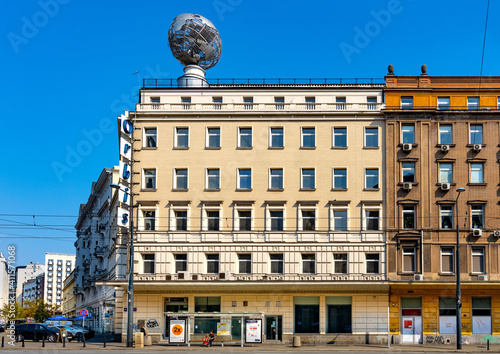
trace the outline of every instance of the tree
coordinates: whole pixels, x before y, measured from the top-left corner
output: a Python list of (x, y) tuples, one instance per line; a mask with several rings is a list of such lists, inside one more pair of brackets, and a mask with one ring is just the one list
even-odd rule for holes
[(9, 303), (5, 303), (1, 309), (0, 310), (0, 317), (4, 319), (6, 321), (21, 320), (25, 319), (25, 308), (23, 308), (19, 302), (14, 302), (13, 304)]
[(53, 316), (54, 312), (57, 310), (57, 306), (47, 303), (42, 299), (37, 299), (33, 300), (26, 301), (27, 308), (25, 310), (25, 317), (34, 318), (35, 322), (42, 323), (49, 318)]

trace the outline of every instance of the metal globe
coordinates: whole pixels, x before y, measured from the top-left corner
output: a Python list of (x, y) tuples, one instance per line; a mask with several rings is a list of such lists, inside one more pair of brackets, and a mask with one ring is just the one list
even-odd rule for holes
[(180, 61), (183, 65), (197, 65), (206, 70), (216, 65), (220, 59), (221, 51), (221, 41), (219, 33), (213, 24), (207, 19), (201, 15), (190, 13), (185, 13), (176, 17), (171, 24), (169, 29), (168, 36), (169, 45), (175, 58)]

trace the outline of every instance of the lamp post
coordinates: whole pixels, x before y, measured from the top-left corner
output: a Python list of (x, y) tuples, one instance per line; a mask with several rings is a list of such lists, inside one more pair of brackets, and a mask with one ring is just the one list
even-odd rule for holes
[(134, 253), (134, 237), (133, 232), (134, 228), (133, 217), (133, 193), (123, 190), (120, 185), (114, 184), (110, 184), (111, 188), (114, 188), (122, 191), (130, 196), (130, 239), (129, 243), (128, 274), (127, 303), (127, 334), (126, 339), (127, 347), (133, 347), (133, 313), (134, 291), (133, 275)]
[(458, 194), (456, 200), (456, 263), (456, 316), (457, 338), (457, 349), (460, 350), (462, 349), (462, 337), (461, 314), (461, 309), (462, 305), (461, 300), (460, 277), (460, 265), (459, 232), (459, 223), (458, 204), (458, 200), (461, 194), (466, 189), (461, 187), (457, 189)]

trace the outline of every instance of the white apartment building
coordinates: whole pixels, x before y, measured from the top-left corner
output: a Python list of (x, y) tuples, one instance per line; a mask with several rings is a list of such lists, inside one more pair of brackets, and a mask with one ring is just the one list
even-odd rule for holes
[(25, 266), (20, 266), (16, 267), (16, 301), (21, 304), (23, 300), (23, 286), (25, 282), (29, 280), (34, 279), (40, 274), (45, 272), (46, 266), (42, 264), (35, 263), (31, 263)]
[(9, 281), (8, 268), (8, 264), (7, 260), (4, 255), (0, 251), (0, 309), (4, 304), (8, 303), (9, 291)]
[(26, 307), (26, 302), (29, 301), (39, 299), (44, 299), (44, 289), (45, 273), (40, 273), (36, 278), (26, 281), (23, 285), (23, 300), (22, 305)]
[(45, 268), (44, 301), (53, 305), (61, 306), (63, 299), (63, 286), (65, 278), (71, 273), (75, 266), (75, 254), (70, 254), (57, 253), (45, 252)]

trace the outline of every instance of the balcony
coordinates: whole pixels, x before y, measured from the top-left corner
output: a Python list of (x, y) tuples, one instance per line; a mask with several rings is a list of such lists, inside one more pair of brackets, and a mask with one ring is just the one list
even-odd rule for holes
[(101, 279), (107, 276), (107, 270), (103, 269), (99, 269), (94, 272), (94, 278), (97, 279)]
[(107, 253), (108, 246), (102, 246), (104, 247), (97, 246), (95, 249), (94, 255), (95, 257), (104, 258), (106, 251)]

